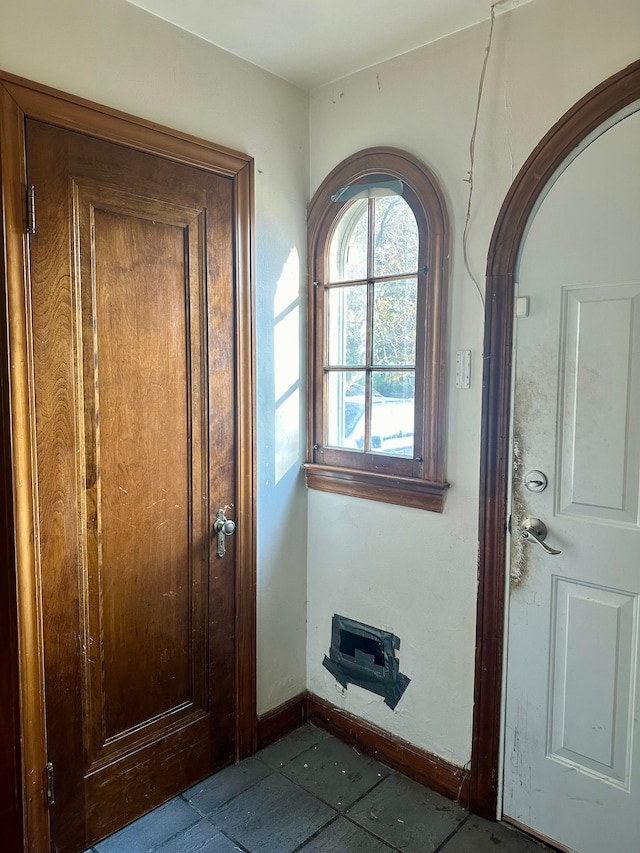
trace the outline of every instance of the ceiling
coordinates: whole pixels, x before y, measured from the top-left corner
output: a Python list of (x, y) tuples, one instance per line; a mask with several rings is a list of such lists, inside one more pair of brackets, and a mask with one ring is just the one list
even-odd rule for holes
[(252, 0), (129, 0), (127, 1), (305, 89), (309, 90), (418, 47), (489, 18), (492, 1), (498, 7), (496, 11), (505, 11), (530, 0), (416, 0)]

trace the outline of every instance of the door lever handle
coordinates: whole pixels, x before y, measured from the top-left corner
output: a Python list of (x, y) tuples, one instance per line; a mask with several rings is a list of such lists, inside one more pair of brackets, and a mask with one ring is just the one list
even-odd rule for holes
[(520, 535), (522, 539), (530, 541), (535, 541), (542, 549), (546, 553), (550, 555), (559, 555), (561, 551), (550, 547), (545, 542), (548, 531), (544, 522), (539, 519), (526, 517), (524, 520), (520, 531)]
[(218, 537), (218, 541), (217, 556), (221, 558), (225, 556), (225, 537), (233, 534), (236, 529), (236, 523), (232, 520), (226, 518), (225, 513), (227, 507), (218, 510), (217, 518), (214, 524), (214, 531)]

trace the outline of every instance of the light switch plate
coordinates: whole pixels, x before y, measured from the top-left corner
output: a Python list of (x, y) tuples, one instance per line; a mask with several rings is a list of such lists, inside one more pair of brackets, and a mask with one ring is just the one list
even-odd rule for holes
[(455, 387), (461, 389), (466, 389), (470, 388), (471, 350), (461, 350), (456, 352), (456, 368)]

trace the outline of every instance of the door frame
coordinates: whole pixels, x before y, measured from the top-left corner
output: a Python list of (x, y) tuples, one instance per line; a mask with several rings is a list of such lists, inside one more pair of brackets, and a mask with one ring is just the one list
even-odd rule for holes
[[(29, 238), (26, 229), (26, 172), (25, 119), (34, 119), (230, 178), (233, 182), (236, 337), (236, 433), (237, 521), (236, 548), (235, 661), (236, 683), (235, 707), (237, 760), (256, 751), (256, 569), (255, 484), (256, 460), (255, 433), (255, 321), (253, 280), (254, 198), (254, 163), (249, 156), (0, 71), (0, 214), (3, 223), (0, 269), (4, 281), (0, 341), (5, 354), (0, 361), (0, 448), (3, 452), (3, 474), (0, 478), (0, 522), (14, 532), (3, 547), (8, 573), (6, 584), (9, 594), (0, 604), (3, 625), (15, 626), (8, 647), (0, 651), (9, 658), (0, 668), (0, 689), (9, 694), (1, 722), (19, 747), (6, 781), (23, 812), (10, 815), (15, 823), (22, 822), (23, 850), (32, 853), (50, 849), (49, 819), (45, 793), (46, 731), (41, 574), (38, 552), (35, 434), (35, 409), (30, 320)], [(5, 798), (5, 790), (0, 790), (0, 804)]]
[(517, 175), (500, 210), (489, 247), (486, 276), (486, 299), (481, 435), (480, 500), (475, 680), (470, 792), (470, 811), (489, 819), (496, 819), (498, 802), (503, 669), (507, 539), (510, 415), (515, 273), (520, 251), (531, 214), (555, 172), (576, 147), (609, 118), (640, 97), (640, 60), (611, 77), (588, 93), (557, 122), (536, 147)]

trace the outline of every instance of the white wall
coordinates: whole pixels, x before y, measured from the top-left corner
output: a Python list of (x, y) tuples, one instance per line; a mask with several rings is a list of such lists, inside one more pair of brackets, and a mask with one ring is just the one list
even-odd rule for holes
[(308, 95), (285, 82), (122, 1), (118, 0), (2, 0), (0, 7), (0, 67), (5, 70), (248, 153), (256, 159), (256, 266), (258, 421), (258, 710), (263, 713), (305, 688), (306, 494), (298, 472), (304, 443), (301, 433), (304, 363), (298, 356), (304, 339), (304, 320), (299, 311), (305, 261), (305, 208), (308, 190)]
[[(448, 760), (462, 764), (469, 758), (472, 709), (477, 534), (482, 304), (461, 263), (461, 239), (467, 195), (468, 148), (488, 25), (473, 28), (313, 92), (309, 135), (307, 94), (262, 71), (120, 0), (2, 0), (0, 7), (0, 68), (249, 153), (256, 159), (256, 247), (258, 422), (258, 675), (259, 713), (273, 708), (305, 688), (305, 601), (308, 594), (308, 685), (313, 692)], [(304, 364), (300, 355), (304, 321), (305, 211), (310, 143), (312, 192), (340, 159), (370, 145), (396, 145), (422, 158), (436, 173), (448, 198), (454, 238), (450, 308), (450, 351), (472, 349), (472, 389), (458, 392), (449, 378), (447, 475), (452, 484), (443, 516), (312, 491), (309, 496), (307, 549), (307, 496), (299, 481)], [(479, 132), (470, 249), (473, 274), (482, 278), (491, 230), (510, 181), (540, 138), (567, 108), (599, 82), (637, 58), (640, 41), (640, 5), (631, 0), (536, 0), (498, 19), (484, 95)], [(352, 686), (343, 697), (320, 663), (329, 646), (331, 617), (336, 612), (391, 629), (401, 637), (400, 666), (413, 680), (395, 713), (379, 699)]]
[[(462, 240), (468, 193), (469, 150), (480, 74), (489, 32), (488, 22), (318, 89), (310, 97), (311, 192), (337, 163), (359, 149), (379, 145), (399, 146), (420, 157), (435, 172), (447, 196), (453, 229), (449, 331), (448, 477), (452, 486), (442, 515), (318, 492), (309, 492), (308, 537), (308, 686), (314, 694), (460, 766), (469, 760), (472, 722), (483, 312), (482, 302), (462, 263)], [(478, 135), (469, 248), (472, 272), (482, 282), (491, 232), (509, 185), (536, 144), (561, 115), (594, 86), (639, 57), (640, 7), (636, 0), (536, 0), (497, 18), (484, 91)], [(377, 697), (351, 685), (344, 694), (321, 664), (330, 642), (331, 617), (335, 612), (393, 631), (401, 638), (400, 669), (413, 680), (394, 713)], [(457, 349), (472, 349), (472, 389), (455, 390), (452, 367)]]

